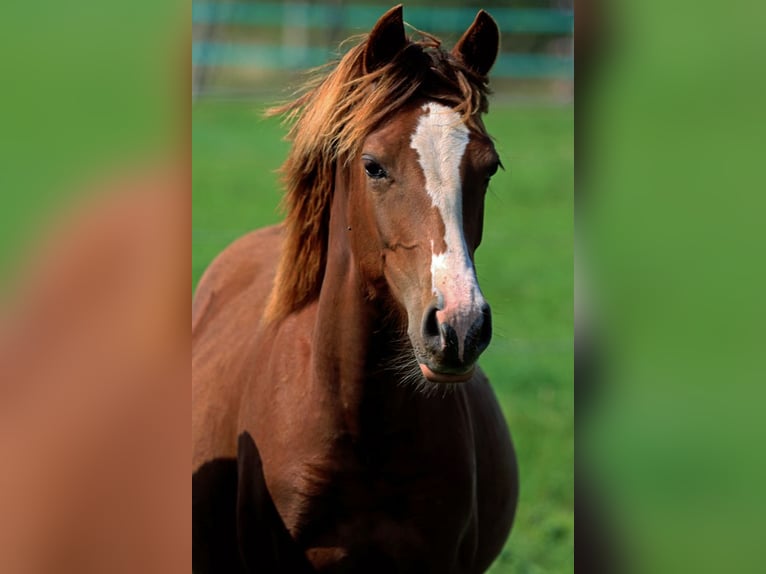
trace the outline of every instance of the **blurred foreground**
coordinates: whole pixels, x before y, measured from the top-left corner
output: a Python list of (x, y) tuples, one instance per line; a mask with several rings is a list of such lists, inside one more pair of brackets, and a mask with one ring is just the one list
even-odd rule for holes
[(185, 166), (172, 166), (106, 184), (97, 197), (85, 199), (47, 234), (3, 308), (0, 326), (0, 455), (6, 467), (0, 478), (0, 572), (177, 572), (189, 570), (188, 554), (173, 549), (188, 547), (189, 499), (187, 448), (189, 405), (188, 308), (188, 230), (189, 197)]
[(80, 1), (73, 3), (9, 3), (0, 20), (0, 47), (3, 53), (3, 88), (0, 100), (0, 424), (0, 572), (7, 574), (164, 573), (190, 571), (189, 393), (188, 290), (190, 204), (188, 142), (188, 23), (182, 4), (138, 2), (104, 7), (101, 3)]
[[(766, 515), (763, 408), (765, 306), (763, 198), (764, 84), (761, 69), (763, 9), (750, 4), (644, 2), (587, 4), (578, 32), (578, 96), (577, 216), (578, 254), (577, 361), (578, 511), (577, 558), (584, 571), (628, 571), (658, 573), (763, 572), (762, 534)], [(609, 568), (598, 562), (608, 557)]]

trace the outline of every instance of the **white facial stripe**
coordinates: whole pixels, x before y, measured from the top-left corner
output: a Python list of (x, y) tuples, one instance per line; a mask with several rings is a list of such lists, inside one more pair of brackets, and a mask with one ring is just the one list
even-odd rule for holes
[(450, 108), (431, 101), (423, 106), (424, 113), (420, 118), (411, 139), (411, 146), (418, 154), (419, 163), (424, 173), (426, 191), (440, 214), (444, 223), (446, 251), (437, 254), (432, 240), (432, 260), (431, 265), (432, 287), (440, 308), (454, 312), (453, 319), (459, 324), (455, 327), (468, 329), (471, 325), (460, 325), (462, 316), (461, 310), (468, 310), (483, 302), (463, 234), (462, 209), (462, 189), (460, 175), (460, 166), (469, 138), (468, 130), (457, 113)]

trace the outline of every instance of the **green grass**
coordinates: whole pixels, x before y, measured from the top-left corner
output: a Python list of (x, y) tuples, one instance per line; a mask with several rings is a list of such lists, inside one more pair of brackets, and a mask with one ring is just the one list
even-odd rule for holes
[[(487, 198), (484, 240), (477, 254), (477, 269), (482, 288), (493, 309), (494, 338), (480, 362), (493, 384), (513, 433), (521, 474), (521, 493), (515, 526), (503, 552), (489, 572), (525, 574), (569, 572), (573, 570), (573, 464), (574, 460), (573, 409), (573, 116), (571, 107), (540, 107), (497, 104), (487, 117), (487, 127), (497, 141), (497, 148), (507, 169), (494, 178)], [(280, 140), (285, 132), (276, 121), (260, 119), (261, 105), (241, 102), (201, 102), (193, 110), (193, 286), (213, 257), (234, 239), (252, 229), (279, 221), (280, 190), (275, 172), (287, 152), (287, 144)]]

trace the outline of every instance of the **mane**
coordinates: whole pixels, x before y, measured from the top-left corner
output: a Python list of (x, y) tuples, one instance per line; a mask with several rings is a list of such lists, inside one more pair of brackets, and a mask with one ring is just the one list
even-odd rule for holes
[(266, 320), (275, 321), (301, 309), (317, 298), (322, 284), (327, 255), (330, 211), (336, 171), (357, 154), (363, 141), (381, 122), (411, 102), (420, 99), (437, 100), (455, 109), (470, 127), (485, 132), (479, 116), (487, 111), (489, 90), (486, 76), (479, 76), (452, 54), (442, 49), (439, 39), (421, 32), (421, 39), (409, 42), (390, 62), (369, 73), (364, 70), (366, 35), (361, 37), (329, 72), (323, 67), (301, 87), (295, 100), (266, 111), (267, 116), (282, 115), (291, 126), (287, 136), (292, 145), (281, 171), (285, 188), (283, 208), (286, 213), (281, 257), (265, 316)]

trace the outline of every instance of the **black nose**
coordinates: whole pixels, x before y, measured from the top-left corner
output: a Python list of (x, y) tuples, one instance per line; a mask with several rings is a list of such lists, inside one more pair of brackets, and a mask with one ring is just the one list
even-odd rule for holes
[(446, 320), (440, 322), (437, 313), (439, 311), (435, 305), (430, 306), (424, 315), (422, 327), (422, 333), (424, 345), (434, 362), (434, 366), (446, 372), (453, 371), (460, 372), (471, 366), (488, 346), (491, 339), (492, 331), (491, 311), (488, 304), (483, 303), (478, 312), (471, 313), (459, 320), (455, 317), (446, 316)]

